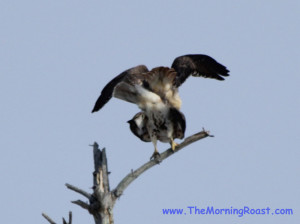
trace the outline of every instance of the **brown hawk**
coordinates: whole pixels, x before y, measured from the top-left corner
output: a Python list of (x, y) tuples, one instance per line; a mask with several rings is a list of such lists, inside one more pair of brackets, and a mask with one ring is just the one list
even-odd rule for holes
[(98, 111), (113, 97), (115, 97), (137, 105), (142, 111), (138, 113), (128, 122), (131, 130), (137, 137), (146, 142), (152, 142), (154, 145), (154, 152), (152, 157), (159, 155), (157, 148), (157, 140), (170, 143), (172, 150), (175, 150), (176, 144), (173, 140), (177, 138), (183, 139), (186, 127), (184, 114), (180, 112), (181, 102), (178, 92), (179, 86), (190, 76), (216, 79), (222, 81), (224, 77), (229, 76), (229, 70), (212, 58), (206, 55), (195, 54), (197, 55), (186, 55), (178, 57), (174, 60), (171, 68), (167, 67), (157, 67), (149, 71), (146, 66), (140, 65), (127, 70), (123, 72), (109, 82), (103, 89), (100, 96), (96, 102), (92, 112)]

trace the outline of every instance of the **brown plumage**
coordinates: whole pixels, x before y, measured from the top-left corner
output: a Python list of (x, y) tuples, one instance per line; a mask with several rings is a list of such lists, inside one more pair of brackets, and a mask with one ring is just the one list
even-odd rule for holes
[(107, 84), (102, 91), (100, 96), (96, 102), (92, 112), (98, 111), (110, 100), (112, 96), (137, 105), (142, 110), (129, 121), (130, 129), (137, 137), (146, 142), (153, 142), (155, 150), (153, 156), (159, 154), (156, 146), (157, 140), (170, 143), (173, 150), (175, 150), (176, 145), (174, 141), (175, 138), (183, 139), (186, 126), (184, 115), (180, 112), (181, 100), (178, 94), (178, 87), (191, 75), (196, 77), (200, 77), (216, 79), (222, 81), (224, 76), (229, 76), (229, 70), (224, 66), (220, 64), (211, 57), (204, 55), (185, 55), (175, 59), (171, 67), (157, 67), (149, 71), (146, 66), (142, 65), (129, 69), (125, 71), (116, 77)]

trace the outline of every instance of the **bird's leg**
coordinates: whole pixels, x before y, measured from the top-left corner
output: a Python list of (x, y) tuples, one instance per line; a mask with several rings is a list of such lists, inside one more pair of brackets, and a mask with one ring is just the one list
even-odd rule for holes
[(150, 156), (150, 160), (154, 159), (157, 160), (160, 158), (160, 154), (157, 149), (156, 147), (155, 150), (151, 157)]
[(168, 137), (170, 140), (170, 144), (173, 151), (174, 152), (177, 145), (178, 145), (174, 140), (173, 136), (174, 132), (174, 128), (172, 124), (171, 124), (167, 132)]
[(173, 151), (175, 151), (176, 146), (178, 146), (178, 145), (173, 139), (172, 137), (170, 143), (170, 144)]
[(156, 136), (152, 136), (152, 139), (151, 139), (154, 146), (154, 150), (155, 148), (154, 152), (150, 158), (150, 160), (155, 159), (153, 160), (158, 160), (159, 162), (160, 154), (157, 149), (157, 140)]

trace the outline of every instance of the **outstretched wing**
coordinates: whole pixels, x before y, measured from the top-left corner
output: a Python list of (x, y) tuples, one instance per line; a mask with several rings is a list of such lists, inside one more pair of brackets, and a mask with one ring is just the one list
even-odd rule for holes
[(122, 82), (126, 77), (147, 72), (148, 72), (147, 66), (141, 65), (129, 69), (123, 72), (110, 81), (103, 89), (100, 96), (99, 97), (96, 102), (94, 107), (92, 111), (92, 113), (100, 110), (112, 97), (116, 86)]
[(211, 78), (219, 80), (223, 80), (225, 79), (221, 76), (229, 76), (229, 70), (224, 66), (212, 58), (206, 55), (202, 55), (198, 54), (200, 55), (186, 55), (178, 57), (175, 59), (171, 67), (175, 69), (177, 73), (177, 76), (174, 83), (176, 87), (179, 87), (190, 75), (198, 77), (200, 76), (206, 78)]

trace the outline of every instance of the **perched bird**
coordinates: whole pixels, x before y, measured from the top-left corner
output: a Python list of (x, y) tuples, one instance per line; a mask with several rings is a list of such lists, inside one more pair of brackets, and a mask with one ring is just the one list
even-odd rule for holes
[(184, 138), (186, 124), (184, 115), (180, 112), (181, 102), (178, 92), (179, 86), (190, 76), (216, 79), (222, 81), (224, 77), (229, 76), (229, 70), (212, 58), (206, 55), (202, 55), (198, 54), (194, 55), (191, 54), (178, 57), (173, 61), (171, 68), (167, 67), (157, 67), (149, 71), (146, 66), (142, 65), (131, 68), (123, 72), (109, 82), (103, 89), (99, 98), (98, 98), (92, 111), (93, 112), (99, 111), (112, 97), (115, 97), (137, 105), (142, 110), (129, 121), (130, 129), (137, 137), (146, 142), (152, 142), (154, 146), (154, 152), (151, 158), (159, 156), (157, 148), (157, 140), (170, 143), (172, 150), (175, 150), (176, 144), (173, 140), (177, 138), (181, 139)]

